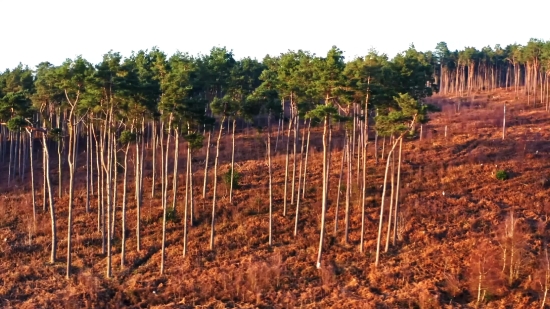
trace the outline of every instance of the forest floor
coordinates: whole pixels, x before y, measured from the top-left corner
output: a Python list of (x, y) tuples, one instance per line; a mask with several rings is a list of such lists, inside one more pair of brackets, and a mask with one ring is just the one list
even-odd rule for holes
[[(315, 264), (319, 242), (322, 151), (319, 128), (313, 131), (305, 198), (301, 204), (298, 235), (293, 237), (296, 202), (287, 201), (287, 215), (283, 216), (283, 195), (286, 145), (280, 140), (273, 162), (274, 225), (273, 246), (268, 246), (268, 183), (264, 135), (253, 131), (237, 137), (236, 168), (241, 174), (241, 187), (235, 190), (233, 203), (229, 203), (228, 187), (221, 181), (230, 164), (230, 135), (223, 137), (220, 159), (215, 250), (209, 251), (212, 186), (210, 180), (206, 199), (202, 199), (203, 162), (194, 163), (195, 225), (189, 229), (187, 257), (183, 257), (183, 225), (181, 221), (184, 196), (184, 164), (180, 165), (177, 211), (168, 223), (165, 274), (160, 276), (160, 254), (162, 234), (161, 184), (155, 186), (155, 196), (151, 197), (151, 158), (146, 158), (141, 226), (142, 251), (136, 252), (136, 213), (133, 177), (129, 177), (127, 260), (125, 269), (120, 268), (121, 230), (120, 226), (121, 172), (119, 178), (116, 227), (113, 245), (113, 278), (105, 278), (106, 258), (101, 252), (102, 242), (97, 226), (97, 198), (93, 194), (90, 214), (85, 212), (85, 165), (79, 163), (76, 181), (73, 238), (73, 276), (65, 279), (68, 187), (62, 185), (63, 195), (59, 200), (54, 185), (59, 245), (56, 263), (49, 264), (51, 232), (49, 212), (42, 212), (42, 190), (37, 190), (38, 218), (33, 222), (30, 186), (16, 183), (7, 189), (4, 179), (0, 184), (0, 306), (23, 308), (195, 308), (472, 308), (477, 306), (479, 275), (483, 276), (481, 305), (486, 308), (539, 308), (544, 293), (545, 277), (544, 249), (548, 240), (547, 213), (550, 209), (549, 190), (542, 181), (550, 176), (550, 114), (540, 107), (527, 106), (525, 98), (515, 99), (514, 92), (502, 91), (472, 95), (457, 111), (458, 98), (435, 96), (428, 101), (442, 106), (442, 111), (431, 115), (431, 121), (423, 127), (423, 139), (405, 140), (403, 147), (402, 185), (397, 243), (381, 254), (378, 269), (374, 264), (385, 160), (375, 163), (372, 140), (368, 152), (365, 251), (359, 252), (361, 221), (357, 174), (353, 175), (349, 244), (343, 242), (345, 200), (342, 192), (338, 214), (338, 231), (333, 233), (342, 150), (341, 131), (335, 130), (331, 166), (329, 204), (321, 270)], [(511, 211), (517, 221), (513, 246), (507, 247), (506, 233)], [(503, 260), (504, 248), (513, 248), (515, 253), (510, 283), (508, 260)], [(502, 139), (503, 102), (507, 104), (507, 136)], [(511, 179), (501, 181), (495, 178), (496, 170), (508, 170)], [(37, 184), (41, 188), (41, 165), (37, 165)], [(52, 181), (57, 178), (57, 166), (52, 162)], [(204, 151), (194, 156), (203, 161)]]

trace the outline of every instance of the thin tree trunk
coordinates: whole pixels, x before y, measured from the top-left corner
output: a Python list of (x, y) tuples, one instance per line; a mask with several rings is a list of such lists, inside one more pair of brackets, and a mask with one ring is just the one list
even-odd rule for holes
[(291, 205), (295, 204), (294, 203), (295, 191), (296, 165), (296, 161), (297, 147), (299, 128), (299, 114), (294, 117), (295, 119), (294, 133), (293, 162), (292, 183), (291, 188), (292, 186), (291, 197)]
[(32, 207), (33, 211), (33, 223), (36, 224), (36, 212), (35, 191), (34, 171), (33, 160), (33, 135), (31, 130), (28, 130), (29, 138), (29, 144), (30, 164), (31, 184)]
[(209, 157), (210, 147), (211, 137), (211, 133), (209, 130), (208, 134), (207, 145), (205, 162), (204, 175), (204, 179), (202, 195), (203, 199), (205, 199), (206, 195), (206, 190), (208, 174), (208, 167)]
[(86, 213), (89, 213), (90, 209), (90, 181), (92, 177), (89, 175), (91, 174), (90, 167), (90, 162), (91, 158), (90, 153), (91, 153), (90, 142), (91, 138), (90, 134), (87, 134), (86, 139), (86, 206), (85, 204)]
[(345, 230), (344, 241), (347, 245), (348, 242), (350, 214), (350, 206), (352, 175), (353, 171), (352, 170), (352, 147), (349, 146), (354, 142), (350, 140), (352, 136), (347, 137), (348, 140), (346, 145), (347, 149), (346, 148), (347, 154), (347, 175), (346, 194), (346, 198), (345, 221)]
[(216, 154), (214, 168), (214, 176), (213, 183), (214, 181), (213, 190), (213, 201), (212, 214), (211, 229), (210, 246), (210, 250), (214, 250), (215, 222), (216, 199), (217, 197), (217, 172), (219, 156), (219, 149), (223, 128), (223, 121), (224, 123), (226, 117), (224, 116), (223, 115), (220, 125), (219, 135), (218, 135), (216, 147)]
[(178, 178), (178, 172), (179, 150), (179, 127), (174, 130), (175, 132), (175, 138), (174, 136), (175, 142), (174, 155), (173, 178), (172, 180), (173, 184), (173, 193), (172, 208), (174, 212), (176, 209), (176, 205)]
[[(360, 247), (360, 252), (363, 253), (364, 249), (364, 245), (365, 223), (365, 211), (366, 189), (366, 156), (363, 156), (363, 173), (362, 177), (363, 179), (361, 190), (361, 226)], [(366, 148), (367, 144), (363, 144), (362, 147)]]
[(138, 253), (141, 250), (140, 231), (141, 202), (141, 175), (140, 171), (141, 159), (139, 143), (140, 139), (143, 144), (144, 135), (143, 137), (144, 131), (144, 121), (142, 121), (142, 125), (141, 136), (138, 135), (138, 139), (136, 140), (135, 153), (135, 170), (134, 174), (135, 188), (136, 212), (136, 249)]
[(323, 242), (325, 226), (326, 209), (327, 201), (327, 190), (328, 192), (327, 183), (327, 178), (328, 180), (327, 173), (328, 173), (327, 166), (327, 154), (328, 146), (327, 137), (328, 139), (327, 132), (329, 124), (329, 120), (328, 116), (325, 116), (323, 138), (323, 186), (322, 193), (321, 226), (319, 247), (316, 266), (319, 270), (321, 267), (321, 261)]
[(309, 147), (311, 128), (311, 119), (308, 124), (308, 133), (306, 145), (305, 159), (304, 166), (304, 173), (303, 178), (304, 180), (303, 185), (302, 198), (305, 198), (306, 189), (307, 177), (307, 167), (308, 161)]
[(300, 191), (302, 187), (302, 168), (304, 164), (304, 159), (303, 155), (304, 153), (305, 135), (305, 131), (307, 131), (303, 129), (302, 132), (302, 139), (301, 144), (300, 159), (299, 174), (298, 172), (299, 181), (297, 191), (297, 199), (296, 208), (295, 221), (294, 236), (298, 235), (297, 234), (298, 225), (299, 213), (301, 196)]
[(395, 187), (394, 188), (395, 176), (394, 178), (395, 172), (395, 157), (392, 152), (391, 159), (392, 163), (391, 170), (391, 175), (390, 180), (391, 184), (390, 199), (390, 205), (388, 215), (388, 227), (387, 231), (385, 248), (385, 252), (388, 252), (391, 234), (393, 212), (394, 191)]
[[(190, 143), (188, 143), (186, 169), (185, 191), (184, 214), (183, 222), (184, 222), (183, 248), (183, 257), (185, 257), (187, 252), (187, 227), (188, 207), (188, 195), (190, 183), (191, 176), (190, 175), (190, 169), (191, 161), (190, 157), (191, 153), (191, 148)], [(191, 190), (192, 192), (192, 187)]]
[[(57, 245), (56, 226), (55, 207), (53, 198), (52, 185), (50, 180), (49, 157), (48, 147), (47, 146), (46, 133), (42, 134), (43, 149), (45, 156), (45, 175), (47, 184), (49, 201), (50, 210), (51, 228), (51, 234), (52, 238), (51, 243), (51, 249), (50, 262), (51, 264), (55, 263)], [(44, 122), (44, 128), (46, 125), (44, 120)]]
[[(43, 212), (47, 211), (46, 210), (47, 204), (47, 199), (48, 195), (47, 190), (47, 180), (46, 178), (48, 173), (50, 172), (46, 170), (47, 161), (46, 163), (46, 150), (43, 149), (42, 152), (43, 167), (42, 165), (43, 173), (43, 185), (42, 183), (43, 189)], [(45, 143), (43, 147), (47, 147), (47, 143), (46, 145)]]
[[(377, 241), (377, 246), (376, 255), (375, 266), (377, 267), (379, 263), (379, 258), (380, 248), (382, 233), (383, 220), (384, 206), (387, 183), (387, 179), (390, 162), (390, 157), (393, 152), (393, 151), (397, 144), (397, 141), (395, 141), (391, 149), (388, 154), (386, 161), (386, 166), (384, 179), (381, 205), (380, 218), (378, 234)], [(398, 140), (402, 139), (402, 135), (398, 139)]]
[(502, 137), (503, 141), (505, 138), (506, 121), (506, 104), (504, 104), (503, 107), (503, 122)]
[(344, 168), (346, 153), (346, 151), (347, 131), (346, 131), (343, 142), (342, 152), (341, 159), (341, 167), (340, 171), (339, 176), (337, 191), (337, 197), (335, 213), (334, 234), (335, 235), (337, 234), (338, 224), (338, 214), (340, 201), (341, 191), (341, 187), (342, 179)]
[(283, 216), (286, 216), (287, 202), (287, 198), (288, 176), (289, 165), (290, 143), (290, 134), (292, 127), (293, 119), (292, 115), (290, 121), (289, 119), (289, 124), (287, 134), (286, 152), (285, 167), (285, 179), (284, 184), (283, 205)]
[(110, 229), (110, 236), (112, 241), (114, 239), (115, 231), (116, 213), (117, 199), (118, 193), (117, 195), (118, 173), (118, 164), (115, 131), (112, 134), (112, 152), (113, 162), (111, 163), (113, 167), (113, 172), (114, 176), (112, 182), (112, 188), (113, 194), (112, 201), (111, 206), (112, 204), (112, 214)]
[(152, 139), (152, 149), (153, 147), (152, 156), (152, 178), (151, 197), (154, 198), (155, 186), (156, 165), (156, 158), (157, 138), (157, 131), (156, 133), (157, 127), (154, 120), (152, 123), (152, 132), (153, 130)]
[[(271, 129), (270, 124), (271, 113), (269, 113), (268, 116), (268, 121), (267, 144), (267, 148), (268, 166), (269, 188), (269, 246), (272, 246), (272, 224), (273, 218), (272, 220), (273, 212), (273, 203), (272, 184), (272, 180), (271, 157)], [(295, 234), (293, 235), (296, 235), (296, 230), (295, 228)]]
[(231, 176), (229, 198), (229, 203), (232, 203), (233, 192), (234, 182), (234, 168), (235, 148), (235, 134), (236, 120), (234, 117), (232, 123), (233, 128), (232, 133), (232, 145), (231, 164), (231, 170), (230, 172)]
[(61, 199), (62, 197), (62, 144), (63, 138), (61, 137), (60, 136), (57, 142), (58, 146), (58, 198)]
[(403, 139), (402, 138), (399, 142), (399, 151), (398, 164), (397, 179), (397, 183), (395, 197), (395, 208), (393, 230), (393, 240), (392, 242), (395, 247), (396, 242), (397, 230), (398, 215), (399, 211), (398, 206), (399, 202), (400, 182), (401, 165), (402, 159), (402, 143)]
[(69, 278), (71, 273), (72, 249), (72, 216), (74, 193), (74, 183), (76, 148), (76, 124), (74, 120), (73, 111), (75, 107), (76, 103), (75, 102), (70, 113), (68, 121), (69, 125), (69, 148), (68, 152), (69, 174), (69, 193), (68, 216), (68, 222), (67, 251), (67, 264), (66, 277)]
[(162, 235), (161, 254), (161, 258), (160, 275), (164, 274), (165, 259), (166, 237), (166, 232), (167, 210), (168, 206), (167, 205), (168, 178), (169, 149), (170, 145), (170, 136), (172, 124), (172, 114), (170, 114), (168, 128), (166, 145), (165, 156), (163, 168), (164, 169), (163, 176), (163, 220)]
[(109, 278), (111, 277), (112, 265), (112, 236), (110, 232), (111, 210), (112, 204), (112, 200), (111, 196), (112, 192), (112, 173), (113, 151), (112, 147), (113, 143), (112, 141), (113, 135), (111, 131), (112, 112), (113, 108), (111, 105), (111, 111), (106, 126), (108, 127), (107, 132), (106, 140), (107, 146), (107, 162), (105, 174), (106, 182), (105, 180), (106, 188), (106, 210), (104, 213), (104, 217), (107, 216), (107, 221), (103, 228), (106, 232), (107, 246), (107, 262), (106, 277)]
[(130, 144), (128, 143), (125, 150), (124, 157), (124, 172), (123, 185), (122, 208), (122, 224), (121, 255), (121, 268), (124, 269), (125, 259), (125, 249), (127, 229), (126, 226), (126, 217), (127, 195), (127, 185), (128, 157), (128, 153)]

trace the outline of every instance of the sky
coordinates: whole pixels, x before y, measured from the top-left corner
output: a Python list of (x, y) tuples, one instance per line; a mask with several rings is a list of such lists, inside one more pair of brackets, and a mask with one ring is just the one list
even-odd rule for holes
[(275, 55), (291, 50), (303, 49), (322, 56), (334, 45), (343, 50), (347, 59), (365, 55), (371, 47), (391, 57), (407, 49), (411, 43), (420, 51), (433, 50), (438, 42), (445, 41), (451, 50), (472, 46), (479, 49), (487, 45), (519, 43), (524, 44), (531, 38), (550, 39), (547, 29), (545, 12), (540, 0), (522, 0), (520, 5), (507, 5), (501, 0), (418, 1), (410, 0), (385, 0), (381, 1), (363, 0), (312, 1), (308, 0), (202, 0), (198, 1), (178, 0), (129, 1), (125, 0), (0, 0), (0, 70), (16, 67), (20, 62), (33, 68), (45, 60), (57, 65), (80, 54), (91, 63), (98, 63), (110, 49), (127, 57), (131, 52), (156, 46), (170, 55), (177, 51), (207, 54), (213, 46), (226, 47), (232, 51), (237, 59), (248, 56), (261, 60), (266, 54)]

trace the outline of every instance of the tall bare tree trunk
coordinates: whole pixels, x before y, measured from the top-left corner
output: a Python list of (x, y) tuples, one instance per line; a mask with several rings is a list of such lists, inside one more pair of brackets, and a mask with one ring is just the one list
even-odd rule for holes
[[(43, 182), (42, 186), (43, 196), (43, 212), (47, 211), (46, 210), (47, 204), (48, 191), (47, 193), (47, 181), (46, 177), (48, 173), (49, 175), (49, 171), (46, 171), (46, 164), (47, 166), (46, 157), (46, 152), (43, 148), (42, 153), (43, 167), (42, 165), (43, 173)], [(47, 147), (47, 144), (46, 144), (42, 147)]]
[(33, 223), (36, 224), (36, 212), (35, 191), (34, 171), (33, 160), (33, 137), (32, 130), (27, 130), (27, 131), (29, 135), (29, 145), (30, 163), (31, 183), (31, 193), (32, 199), (33, 219)]
[[(188, 154), (189, 159), (189, 195), (190, 193), (189, 202), (190, 205), (189, 210), (190, 211), (189, 218), (189, 222), (190, 226), (193, 226), (194, 218), (194, 203), (193, 182), (193, 149), (191, 149)], [(188, 147), (191, 147), (190, 143), (189, 145), (188, 143)]]
[(293, 118), (295, 118), (294, 135), (293, 156), (293, 164), (292, 181), (291, 188), (292, 186), (291, 197), (291, 205), (295, 204), (294, 203), (295, 189), (296, 168), (296, 161), (297, 147), (299, 128), (299, 115), (297, 115)]
[(154, 120), (153, 119), (152, 126), (152, 132), (153, 130), (152, 139), (152, 182), (151, 193), (151, 197), (154, 198), (155, 186), (156, 163), (156, 158), (157, 138), (157, 126)]
[(396, 242), (398, 217), (399, 210), (398, 207), (399, 202), (400, 180), (401, 166), (402, 158), (402, 143), (403, 139), (402, 138), (399, 142), (399, 153), (398, 164), (397, 179), (397, 183), (395, 197), (395, 211), (394, 215), (393, 234), (393, 240), (392, 242), (395, 247)]
[[(363, 171), (362, 169), (363, 175), (363, 179), (361, 191), (361, 226), (360, 247), (360, 252), (363, 253), (364, 249), (364, 245), (365, 223), (365, 211), (366, 189), (366, 156), (363, 156)], [(362, 147), (366, 148), (367, 144), (363, 144)]]
[(91, 174), (92, 174), (92, 172), (90, 166), (90, 161), (92, 161), (92, 159), (91, 154), (92, 150), (90, 146), (91, 140), (91, 134), (89, 134), (89, 129), (89, 125), (86, 136), (86, 206), (85, 204), (86, 213), (90, 213), (90, 187), (94, 188), (93, 187), (93, 182), (91, 185), (91, 182), (93, 178)]
[(302, 168), (304, 164), (304, 159), (303, 155), (304, 155), (305, 133), (306, 130), (303, 129), (302, 132), (301, 150), (300, 153), (300, 163), (298, 176), (299, 180), (297, 191), (297, 195), (296, 200), (297, 198), (296, 206), (295, 223), (294, 232), (294, 236), (298, 235), (297, 234), (299, 215), (300, 204), (301, 196), (300, 191), (302, 187)]
[(127, 185), (128, 157), (128, 153), (130, 144), (128, 143), (126, 146), (124, 153), (124, 172), (123, 185), (122, 208), (122, 224), (121, 255), (121, 268), (124, 268), (125, 260), (125, 249), (127, 229), (126, 224), (126, 217), (127, 195)]
[[(50, 160), (46, 137), (46, 133), (43, 133), (42, 136), (43, 149), (45, 156), (45, 175), (47, 184), (49, 201), (50, 210), (51, 228), (52, 239), (51, 240), (51, 246), (50, 263), (55, 263), (57, 246), (56, 223), (55, 211), (55, 207), (53, 197), (52, 186), (50, 178), (50, 173), (49, 164)], [(45, 120), (44, 122), (44, 128), (45, 126)]]
[(214, 168), (214, 177), (213, 182), (214, 180), (213, 191), (213, 201), (212, 214), (211, 229), (210, 246), (210, 250), (214, 249), (215, 226), (215, 212), (216, 208), (217, 188), (217, 172), (219, 156), (219, 150), (220, 142), (223, 130), (223, 121), (224, 123), (226, 117), (224, 116), (223, 115), (220, 125), (219, 135), (218, 135), (216, 147), (216, 154)]
[(335, 235), (337, 234), (338, 222), (338, 216), (340, 200), (341, 192), (341, 187), (342, 179), (344, 168), (346, 153), (346, 147), (347, 135), (348, 135), (346, 130), (343, 142), (342, 152), (341, 159), (341, 165), (337, 189), (337, 197), (335, 213), (334, 233)]
[(207, 145), (205, 162), (204, 177), (203, 189), (202, 194), (203, 200), (206, 196), (206, 190), (208, 174), (208, 169), (209, 155), (210, 149), (211, 135), (211, 131), (209, 131), (208, 134)]
[(232, 125), (232, 144), (231, 163), (231, 170), (230, 172), (231, 176), (229, 198), (229, 203), (232, 203), (233, 192), (234, 182), (234, 167), (235, 147), (235, 136), (236, 120), (237, 119), (233, 118)]
[(172, 208), (175, 212), (176, 208), (177, 192), (178, 176), (178, 172), (179, 150), (179, 127), (178, 127), (174, 130), (175, 132), (175, 138), (174, 136), (175, 141), (174, 156), (173, 177), (172, 181), (173, 183), (173, 193)]
[(112, 162), (113, 174), (114, 174), (112, 182), (112, 204), (111, 202), (112, 208), (112, 214), (110, 229), (110, 236), (112, 241), (114, 239), (115, 231), (116, 213), (117, 199), (118, 193), (117, 195), (118, 173), (118, 168), (117, 149), (115, 131), (112, 134), (112, 157), (114, 162)]
[(350, 213), (351, 185), (352, 181), (352, 154), (353, 156), (351, 144), (354, 142), (351, 141), (352, 135), (347, 137), (348, 140), (346, 144), (347, 160), (347, 175), (346, 194), (346, 198), (345, 221), (345, 230), (344, 241), (347, 245), (348, 242)]
[(289, 124), (287, 134), (286, 152), (285, 167), (285, 179), (284, 184), (283, 205), (283, 216), (286, 216), (287, 204), (287, 198), (288, 176), (289, 165), (290, 143), (290, 133), (292, 128), (292, 124), (294, 119), (292, 113), (292, 109), (291, 112), (291, 117), (289, 121)]
[(106, 139), (107, 147), (107, 161), (105, 174), (106, 182), (106, 210), (104, 213), (104, 217), (107, 216), (107, 221), (103, 228), (106, 232), (107, 246), (107, 262), (106, 277), (109, 278), (111, 277), (112, 267), (112, 236), (110, 232), (111, 215), (112, 199), (111, 197), (113, 184), (112, 183), (112, 176), (113, 169), (112, 167), (114, 151), (113, 150), (113, 134), (111, 130), (111, 126), (112, 116), (113, 107), (111, 105), (111, 109), (106, 126), (107, 126), (107, 135)]
[(74, 193), (74, 183), (76, 148), (76, 125), (74, 117), (73, 112), (76, 106), (76, 102), (72, 106), (70, 114), (68, 118), (69, 142), (68, 158), (69, 170), (69, 193), (68, 216), (68, 225), (67, 248), (67, 264), (66, 277), (69, 278), (71, 273), (72, 249), (72, 216)]
[(267, 148), (268, 166), (269, 188), (269, 242), (269, 246), (272, 246), (272, 224), (273, 218), (272, 220), (273, 212), (273, 203), (272, 184), (272, 180), (271, 157), (271, 128), (270, 124), (271, 114), (270, 112), (268, 115), (268, 121), (267, 144)]
[(161, 254), (161, 258), (160, 275), (164, 274), (165, 259), (166, 237), (166, 230), (167, 212), (168, 204), (167, 206), (168, 176), (168, 170), (170, 143), (170, 138), (172, 123), (172, 114), (170, 114), (169, 119), (166, 144), (165, 157), (163, 164), (163, 170), (164, 168), (163, 177), (163, 198), (162, 196), (163, 202), (163, 220), (162, 235)]
[(304, 173), (303, 178), (304, 180), (303, 185), (302, 198), (305, 198), (306, 187), (307, 179), (307, 167), (309, 150), (309, 146), (311, 129), (311, 119), (308, 124), (308, 132), (306, 146), (305, 158), (304, 167)]
[(384, 206), (386, 192), (388, 171), (389, 169), (390, 162), (390, 158), (396, 146), (398, 141), (402, 139), (401, 135), (396, 142), (395, 140), (391, 149), (388, 153), (386, 161), (386, 166), (383, 187), (381, 206), (379, 226), (377, 241), (377, 245), (375, 265), (377, 267), (379, 264), (379, 258), (380, 248), (382, 233), (383, 220)]
[[(188, 142), (186, 169), (185, 191), (184, 214), (184, 218), (183, 220), (184, 224), (183, 247), (183, 257), (185, 257), (187, 252), (187, 233), (188, 233), (187, 229), (188, 207), (188, 195), (191, 177), (190, 172), (191, 158), (190, 160), (191, 151), (191, 147), (189, 143)], [(192, 192), (192, 187), (191, 190)]]
[(389, 248), (389, 244), (391, 235), (391, 230), (393, 219), (392, 221), (393, 212), (394, 190), (395, 189), (394, 185), (395, 179), (394, 175), (395, 169), (395, 157), (392, 152), (391, 159), (392, 163), (391, 170), (391, 175), (390, 180), (391, 184), (390, 199), (390, 205), (388, 215), (388, 227), (387, 231), (385, 248), (385, 252), (388, 252)]
[(323, 139), (323, 186), (322, 193), (321, 226), (319, 247), (316, 266), (319, 270), (321, 267), (321, 262), (323, 242), (325, 226), (325, 222), (328, 190), (327, 185), (327, 178), (328, 180), (327, 173), (328, 173), (327, 166), (327, 157), (328, 143), (327, 139), (328, 139), (327, 133), (329, 125), (329, 117), (325, 116), (324, 124)]

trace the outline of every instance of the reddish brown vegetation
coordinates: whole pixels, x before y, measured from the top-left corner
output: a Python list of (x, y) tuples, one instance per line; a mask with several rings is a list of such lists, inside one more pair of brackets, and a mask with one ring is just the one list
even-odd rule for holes
[[(354, 182), (349, 245), (344, 245), (342, 226), (336, 236), (332, 234), (341, 152), (340, 132), (334, 134), (327, 229), (322, 270), (316, 269), (315, 264), (320, 225), (321, 161), (322, 157), (320, 131), (313, 132), (306, 197), (301, 205), (298, 237), (293, 237), (293, 211), (282, 217), (285, 156), (280, 153), (273, 158), (274, 212), (274, 246), (268, 247), (268, 187), (263, 136), (251, 131), (237, 139), (236, 168), (242, 176), (240, 186), (229, 205), (228, 187), (220, 180), (229, 168), (230, 136), (222, 137), (218, 217), (216, 225), (216, 251), (209, 251), (211, 187), (206, 200), (201, 199), (203, 162), (194, 163), (196, 222), (189, 232), (188, 256), (182, 257), (183, 226), (181, 220), (182, 205), (177, 206), (179, 212), (167, 225), (167, 255), (164, 275), (159, 277), (162, 216), (160, 195), (150, 199), (151, 159), (146, 158), (142, 215), (142, 252), (136, 252), (134, 190), (129, 186), (127, 254), (127, 269), (120, 269), (120, 216), (115, 231), (113, 254), (113, 279), (104, 279), (106, 257), (101, 254), (101, 236), (97, 229), (97, 204), (92, 199), (92, 213), (86, 215), (84, 178), (78, 178), (75, 193), (73, 258), (74, 276), (65, 280), (66, 233), (68, 194), (57, 202), (59, 247), (57, 264), (49, 264), (50, 225), (48, 213), (40, 213), (33, 225), (29, 186), (0, 187), (0, 306), (32, 308), (39, 307), (59, 308), (146, 307), (190, 308), (201, 305), (211, 308), (235, 307), (252, 308), (332, 307), (337, 308), (458, 308), (475, 307), (478, 296), (479, 277), (482, 273), (483, 302), (487, 308), (499, 308), (514, 304), (514, 308), (540, 307), (545, 277), (544, 249), (547, 242), (548, 189), (544, 181), (548, 176), (550, 147), (545, 140), (549, 137), (550, 114), (513, 100), (511, 93), (501, 92), (499, 102), (484, 93), (469, 99), (456, 111), (458, 99), (435, 97), (430, 100), (442, 106), (442, 112), (432, 115), (433, 122), (423, 128), (424, 138), (404, 142), (401, 197), (397, 245), (381, 256), (380, 268), (373, 268), (384, 164), (374, 164), (373, 145), (369, 145), (366, 238), (365, 253), (359, 254), (360, 222), (359, 186)], [(502, 140), (502, 100), (508, 100), (507, 138)], [(513, 241), (505, 236), (511, 211), (517, 220)], [(512, 177), (504, 182), (495, 179), (494, 172), (505, 169)], [(514, 247), (516, 253), (511, 266), (503, 251)], [(184, 186), (179, 187), (179, 197), (184, 196)], [(339, 218), (344, 218), (344, 208), (341, 204)], [(205, 153), (197, 153), (194, 158), (203, 158)], [(514, 267), (511, 281), (509, 267)]]

